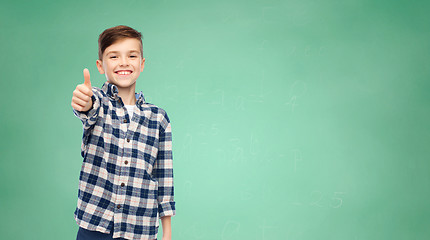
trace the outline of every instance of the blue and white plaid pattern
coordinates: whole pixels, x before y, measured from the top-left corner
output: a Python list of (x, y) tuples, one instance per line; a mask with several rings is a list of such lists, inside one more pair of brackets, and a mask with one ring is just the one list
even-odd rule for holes
[(109, 233), (109, 229), (113, 226), (113, 238), (138, 239), (157, 239), (160, 218), (164, 216), (175, 216), (172, 153), (172, 138), (170, 121), (165, 110), (145, 101), (142, 91), (135, 93), (136, 99), (135, 111), (131, 121), (124, 105), (118, 94), (117, 86), (106, 81), (101, 88), (93, 87), (93, 108), (86, 112), (78, 111), (72, 108), (74, 114), (83, 122), (83, 132), (81, 150), (83, 161), (80, 173), (77, 207), (74, 214), (76, 222), (80, 227), (90, 230)]

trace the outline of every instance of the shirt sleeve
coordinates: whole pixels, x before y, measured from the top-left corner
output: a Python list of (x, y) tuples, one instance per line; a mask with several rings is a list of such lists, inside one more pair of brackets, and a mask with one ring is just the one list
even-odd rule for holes
[(81, 156), (84, 157), (87, 149), (87, 144), (89, 137), (91, 131), (96, 122), (99, 115), (101, 103), (100, 98), (95, 94), (97, 93), (93, 93), (92, 97), (93, 104), (92, 108), (87, 111), (83, 112), (84, 111), (78, 111), (72, 108), (74, 115), (80, 119), (83, 125), (83, 131), (81, 147)]
[(159, 217), (168, 216), (173, 216), (176, 214), (174, 196), (173, 176), (172, 141), (172, 135), (170, 122), (166, 113), (160, 125), (159, 140), (159, 146), (158, 153), (155, 165), (153, 170), (154, 174), (153, 173), (154, 178), (158, 181), (158, 205)]
[(94, 92), (91, 98), (92, 98), (93, 104), (92, 108), (87, 111), (84, 112), (76, 110), (72, 108), (74, 115), (78, 117), (81, 121), (83, 125), (84, 131), (86, 131), (92, 127), (96, 122), (100, 109), (100, 100), (98, 96), (97, 98), (95, 93)]

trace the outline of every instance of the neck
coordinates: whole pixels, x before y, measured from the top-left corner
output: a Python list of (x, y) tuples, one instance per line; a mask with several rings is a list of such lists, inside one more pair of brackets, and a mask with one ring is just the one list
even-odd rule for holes
[(129, 87), (126, 88), (122, 88), (117, 86), (118, 90), (118, 94), (121, 98), (124, 104), (127, 105), (134, 105), (136, 104), (135, 89), (135, 83)]

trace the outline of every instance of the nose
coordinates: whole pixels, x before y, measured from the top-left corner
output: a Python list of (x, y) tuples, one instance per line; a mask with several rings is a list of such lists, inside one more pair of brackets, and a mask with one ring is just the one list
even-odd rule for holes
[(122, 57), (120, 62), (120, 66), (128, 66), (129, 64), (128, 63), (128, 59), (126, 57)]

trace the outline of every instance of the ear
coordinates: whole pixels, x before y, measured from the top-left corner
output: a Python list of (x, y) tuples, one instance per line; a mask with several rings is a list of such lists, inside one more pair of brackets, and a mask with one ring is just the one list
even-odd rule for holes
[(103, 62), (102, 61), (98, 59), (96, 62), (97, 67), (99, 72), (101, 73), (99, 74), (104, 74), (105, 73), (103, 67)]
[(145, 58), (142, 59), (141, 68), (141, 72), (143, 72), (145, 60)]

